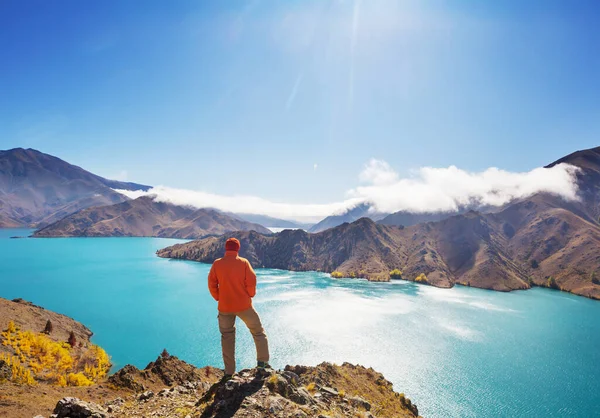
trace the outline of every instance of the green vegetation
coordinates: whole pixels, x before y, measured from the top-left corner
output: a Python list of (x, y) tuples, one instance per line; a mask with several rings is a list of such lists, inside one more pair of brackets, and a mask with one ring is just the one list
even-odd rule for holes
[(559, 287), (554, 277), (550, 276), (547, 280), (547, 286), (548, 288), (559, 289)]
[(391, 279), (402, 279), (402, 271), (398, 269), (391, 270), (389, 274)]
[(537, 260), (533, 259), (532, 261), (531, 259), (531, 268), (536, 269), (539, 267), (539, 264)]
[(600, 280), (597, 275), (596, 272), (592, 272), (591, 275), (591, 280), (593, 284), (595, 284), (600, 285)]

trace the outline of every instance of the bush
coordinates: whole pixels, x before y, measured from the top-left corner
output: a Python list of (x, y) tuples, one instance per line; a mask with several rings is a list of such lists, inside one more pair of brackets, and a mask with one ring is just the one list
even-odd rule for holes
[(559, 287), (555, 279), (551, 276), (547, 278), (547, 286), (548, 288), (559, 289)]
[(600, 285), (600, 280), (597, 276), (596, 272), (593, 272), (591, 275), (591, 280), (593, 284), (595, 284)]
[(9, 380), (15, 384), (32, 386), (36, 384), (36, 382), (30, 370), (23, 364), (18, 356), (9, 356), (3, 353), (0, 353), (0, 360), (3, 360), (11, 369), (11, 375)]
[(43, 331), (45, 334), (49, 335), (51, 334), (53, 330), (53, 326), (51, 321), (49, 320), (47, 320), (45, 327)]
[(73, 331), (71, 331), (68, 338), (68, 343), (72, 348), (76, 347), (76, 339), (75, 335)]
[(427, 284), (429, 283), (426, 275), (422, 273), (420, 275), (415, 278), (415, 282)]
[(343, 278), (344, 276), (341, 272), (337, 271), (334, 271), (330, 274), (332, 278)]
[(84, 374), (80, 373), (69, 373), (66, 378), (67, 385), (70, 386), (90, 386), (94, 384), (94, 382), (86, 377)]
[(533, 259), (530, 264), (531, 264), (531, 268), (536, 269), (539, 267), (539, 262), (538, 264), (537, 260)]
[(44, 333), (36, 333), (29, 331), (21, 332), (11, 320), (7, 330), (1, 333), (3, 339), (2, 344), (13, 349), (16, 355), (10, 360), (13, 367), (13, 382), (31, 384), (37, 379), (50, 382), (60, 386), (71, 385), (75, 386), (82, 385), (86, 386), (107, 375), (110, 368), (110, 359), (103, 349), (94, 345), (85, 350), (78, 349), (74, 350), (71, 345), (65, 342), (58, 342), (53, 340)]
[(391, 270), (389, 274), (391, 279), (402, 279), (402, 271), (398, 269)]

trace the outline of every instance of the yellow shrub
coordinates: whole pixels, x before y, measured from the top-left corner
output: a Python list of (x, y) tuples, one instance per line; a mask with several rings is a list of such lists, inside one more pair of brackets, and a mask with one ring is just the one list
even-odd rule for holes
[(337, 271), (333, 271), (331, 274), (331, 277), (334, 278), (343, 278), (344, 276), (341, 272)]
[(11, 381), (17, 384), (31, 385), (35, 385), (36, 383), (30, 370), (25, 367), (21, 362), (19, 358), (15, 356), (11, 357), (3, 353), (0, 353), (0, 360), (4, 360), (11, 368), (11, 372), (12, 370), (10, 381)]
[(420, 275), (415, 278), (415, 282), (417, 282), (421, 283), (428, 284), (428, 280), (426, 275), (422, 273)]
[(316, 391), (316, 384), (314, 382), (310, 382), (306, 387), (307, 390), (312, 393)]
[(67, 376), (66, 381), (69, 386), (89, 386), (94, 384), (94, 382), (86, 377), (83, 373), (69, 373)]
[[(34, 382), (34, 377), (52, 382), (60, 386), (87, 386), (106, 376), (110, 368), (110, 360), (106, 352), (100, 347), (92, 345), (85, 351), (74, 349), (68, 343), (54, 341), (45, 334), (28, 331), (23, 332), (11, 321), (5, 331), (0, 334), (3, 338), (2, 344), (13, 348), (16, 355), (10, 364), (16, 367), (12, 380), (21, 383)], [(78, 370), (84, 371), (79, 373), (73, 373)]]
[(58, 386), (62, 387), (66, 387), (67, 385), (67, 381), (65, 376), (60, 375), (59, 377), (58, 375), (56, 382), (54, 383)]
[(402, 277), (402, 271), (398, 269), (393, 269), (395, 270), (391, 270), (389, 274), (392, 279), (401, 279)]

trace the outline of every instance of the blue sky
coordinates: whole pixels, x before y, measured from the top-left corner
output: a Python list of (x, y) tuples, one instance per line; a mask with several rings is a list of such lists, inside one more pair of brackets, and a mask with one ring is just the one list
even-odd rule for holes
[(323, 203), (345, 199), (346, 191), (357, 186), (362, 168), (372, 158), (385, 161), (401, 177), (409, 176), (413, 168), (455, 166), (476, 173), (492, 166), (511, 171), (529, 171), (577, 149), (600, 146), (600, 3), (593, 1), (394, 1), (390, 0), (222, 1), (90, 1), (0, 0), (0, 148), (31, 147), (58, 156), (98, 174), (127, 180), (227, 195), (244, 194), (290, 203)]

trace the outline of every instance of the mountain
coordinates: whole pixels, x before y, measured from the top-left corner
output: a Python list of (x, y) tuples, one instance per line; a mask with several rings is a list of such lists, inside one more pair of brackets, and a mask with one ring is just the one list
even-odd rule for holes
[(308, 229), (314, 224), (296, 222), (294, 221), (281, 219), (272, 217), (265, 215), (249, 214), (241, 213), (237, 213), (233, 215), (246, 221), (259, 224), (269, 228), (299, 229)]
[(144, 236), (187, 239), (192, 239), (239, 230), (254, 230), (262, 233), (269, 234), (269, 230), (260, 225), (240, 220), (213, 209), (198, 209), (174, 205), (169, 203), (157, 202), (150, 196), (144, 196), (139, 198), (112, 205), (91, 208), (85, 209), (47, 226), (35, 232), (34, 237), (55, 237)]
[(578, 151), (568, 155), (554, 162), (546, 167), (552, 167), (558, 164), (564, 163), (573, 165), (581, 169), (577, 174), (577, 179), (581, 201), (574, 205), (579, 212), (580, 215), (593, 222), (600, 223), (600, 146), (592, 149)]
[(315, 233), (323, 231), (327, 229), (332, 228), (347, 222), (353, 222), (363, 217), (367, 217), (377, 221), (385, 217), (387, 214), (378, 213), (371, 210), (371, 205), (367, 203), (363, 203), (354, 207), (339, 215), (332, 215), (325, 218), (310, 228), (309, 232)]
[(414, 213), (406, 211), (397, 211), (399, 212), (392, 213), (377, 221), (377, 223), (386, 225), (409, 226), (427, 222), (435, 222), (443, 220), (460, 213), (461, 212), (444, 212), (422, 213)]
[[(242, 241), (240, 255), (248, 259), (254, 266), (299, 271), (322, 271), (329, 272), (336, 270), (364, 275), (379, 274), (383, 271), (389, 271), (388, 266), (402, 267), (404, 257), (402, 251), (397, 250), (402, 244), (398, 237), (399, 228), (382, 225), (378, 225), (368, 218), (362, 218), (352, 224), (346, 223), (334, 228), (315, 234), (300, 230), (287, 230), (269, 236), (250, 231), (241, 231), (231, 234)], [(159, 250), (157, 254), (161, 257), (187, 259), (209, 263), (222, 256), (226, 236), (208, 238)]]
[[(257, 266), (297, 270), (336, 271), (347, 277), (363, 277), (373, 280), (389, 279), (391, 270), (400, 269), (404, 279), (422, 281), (434, 286), (449, 287), (458, 284), (501, 291), (529, 288), (533, 286), (551, 287), (600, 300), (600, 224), (597, 217), (600, 191), (600, 149), (596, 148), (572, 154), (558, 161), (576, 165), (580, 169), (577, 180), (581, 196), (580, 201), (566, 201), (556, 195), (541, 193), (515, 202), (494, 213), (469, 212), (449, 217), (440, 221), (423, 223), (405, 227), (382, 225), (365, 218), (314, 234), (298, 231), (287, 231), (271, 236), (245, 232), (233, 234), (242, 240), (241, 254)], [(212, 237), (203, 240), (177, 245), (158, 251), (158, 256), (209, 262), (221, 256), (225, 237)]]
[(122, 202), (128, 199), (112, 189), (138, 190), (148, 190), (149, 186), (132, 183), (109, 180), (93, 174), (53, 156), (31, 149), (14, 148), (10, 150), (0, 151), (0, 227), (13, 226), (41, 226), (46, 225), (85, 208)]

